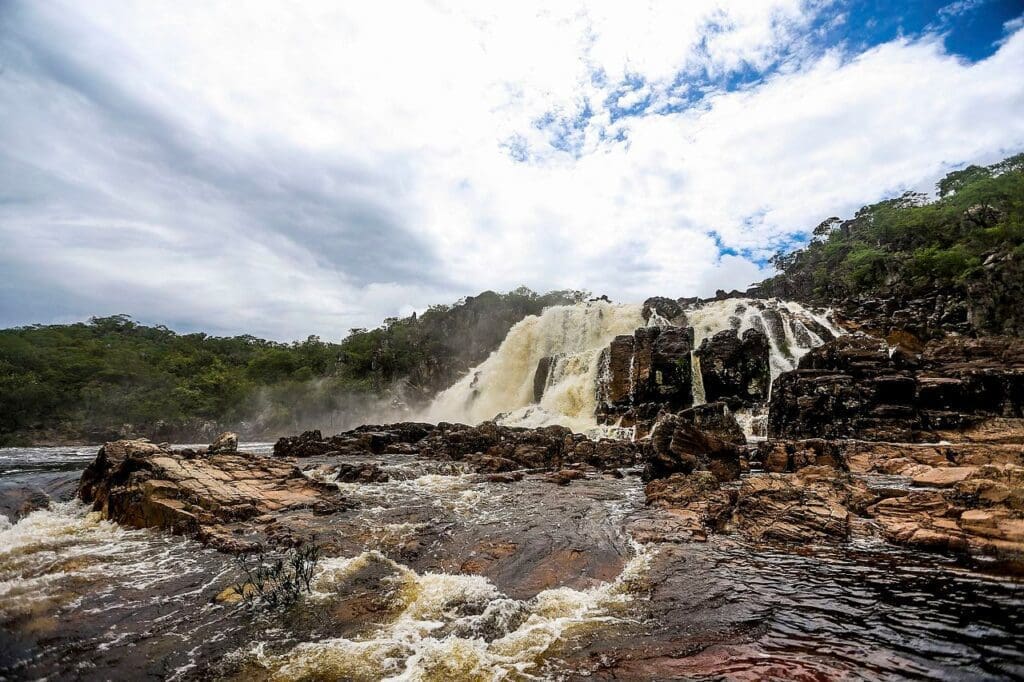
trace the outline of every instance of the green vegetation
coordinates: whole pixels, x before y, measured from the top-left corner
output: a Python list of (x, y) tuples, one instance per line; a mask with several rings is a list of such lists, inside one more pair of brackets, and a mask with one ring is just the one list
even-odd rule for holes
[(270, 558), (263, 552), (251, 556), (245, 552), (235, 555), (236, 566), (245, 574), (245, 580), (232, 586), (235, 593), (242, 598), (242, 602), (251, 607), (261, 603), (271, 607), (287, 607), (298, 601), (304, 593), (312, 593), (312, 579), (321, 556), (321, 548), (317, 545), (311, 544), (292, 548), (283, 556)]
[(388, 319), (377, 330), (354, 329), (342, 342), (330, 343), (313, 336), (303, 341), (284, 344), (243, 336), (224, 338), (201, 334), (178, 334), (164, 327), (141, 326), (123, 314), (70, 325), (36, 325), (0, 331), (0, 443), (12, 444), (43, 440), (103, 440), (112, 437), (127, 424), (131, 433), (169, 440), (201, 439), (219, 428), (233, 428), (248, 434), (272, 436), (311, 424), (342, 427), (342, 422), (319, 421), (348, 411), (369, 413), (366, 406), (400, 397), (414, 404), (444, 387), (496, 348), (513, 324), (547, 306), (581, 300), (586, 294), (567, 291), (539, 295), (522, 287), (505, 295), (487, 292), (450, 306), (433, 306), (421, 316)]
[(815, 229), (813, 241), (804, 249), (774, 256), (773, 263), (783, 274), (774, 280), (786, 279), (806, 291), (806, 295), (820, 299), (838, 299), (853, 295), (885, 293), (896, 288), (908, 295), (937, 290), (959, 290), (976, 275), (987, 257), (995, 253), (1024, 254), (1024, 153), (987, 167), (972, 166), (949, 174), (937, 184), (937, 198), (911, 192), (861, 208), (852, 219), (829, 218)]

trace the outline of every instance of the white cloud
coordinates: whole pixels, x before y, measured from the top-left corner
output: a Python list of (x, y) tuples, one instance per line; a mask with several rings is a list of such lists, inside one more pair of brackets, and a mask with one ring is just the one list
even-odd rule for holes
[[(0, 166), (23, 196), (0, 207), (0, 231), (8, 248), (0, 263), (31, 264), (91, 312), (130, 312), (143, 317), (294, 339), (311, 332), (336, 338), (352, 326), (372, 326), (385, 316), (488, 289), (582, 287), (620, 299), (701, 294), (746, 285), (765, 274), (751, 259), (766, 256), (786, 237), (889, 192), (927, 185), (953, 164), (993, 159), (1024, 147), (1024, 31), (1010, 36), (990, 59), (971, 65), (945, 53), (937, 40), (892, 42), (857, 56), (811, 49), (811, 21), (830, 4), (780, 0), (739, 3), (553, 3), (408, 2), (389, 4), (184, 2), (172, 5), (120, 1), (23, 5), (16, 13), (21, 29), (77, 69), (64, 83), (41, 81), (30, 57), (0, 78), (0, 116), (19, 123), (0, 132)], [(738, 69), (763, 69), (785, 56), (786, 67), (743, 91), (719, 92), (678, 113), (686, 93)], [(614, 120), (609, 101), (625, 109), (651, 98), (648, 114)], [(508, 153), (511, 139), (530, 152), (526, 163)], [(713, 232), (724, 246), (750, 256), (720, 255)], [(91, 89), (76, 91), (74, 78), (95, 79)], [(551, 146), (563, 138), (571, 152)]]

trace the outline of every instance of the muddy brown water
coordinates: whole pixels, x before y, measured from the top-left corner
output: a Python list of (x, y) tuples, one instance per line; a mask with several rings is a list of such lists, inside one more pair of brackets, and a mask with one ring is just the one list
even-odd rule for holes
[[(839, 547), (753, 545), (718, 536), (703, 544), (637, 546), (622, 529), (629, 516), (643, 512), (642, 485), (635, 476), (600, 475), (561, 488), (533, 474), (516, 483), (492, 483), (452, 465), (393, 455), (379, 460), (392, 476), (386, 484), (339, 484), (360, 505), (325, 522), (349, 539), (350, 552), (320, 561), (311, 594), (287, 610), (216, 604), (212, 598), (240, 576), (231, 558), (165, 532), (127, 529), (103, 521), (71, 499), (79, 473), (95, 454), (95, 448), (0, 449), (0, 679), (216, 679), (485, 680), (498, 679), (1024, 679), (1024, 584), (951, 559), (862, 542)], [(21, 516), (26, 502), (48, 497), (50, 506)], [(266, 444), (245, 448), (268, 452)]]

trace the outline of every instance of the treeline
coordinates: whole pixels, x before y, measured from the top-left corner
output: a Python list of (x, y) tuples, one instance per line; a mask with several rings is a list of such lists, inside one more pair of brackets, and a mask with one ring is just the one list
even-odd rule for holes
[(292, 343), (275, 343), (250, 336), (214, 337), (202, 333), (179, 334), (163, 326), (144, 326), (121, 314), (69, 325), (36, 325), (0, 331), (0, 443), (11, 444), (37, 441), (98, 440), (129, 434), (176, 440), (207, 437), (219, 428), (236, 428), (254, 436), (269, 436), (311, 425), (343, 424), (345, 412), (366, 413), (383, 404), (400, 410), (403, 403), (417, 404), (450, 383), (499, 345), (510, 327), (527, 315), (539, 314), (544, 307), (583, 300), (584, 292), (562, 291), (540, 295), (523, 287), (507, 294), (487, 292), (449, 306), (434, 306), (420, 316), (387, 319), (379, 329), (355, 329), (343, 340), (331, 343), (314, 336)]
[(829, 302), (855, 296), (898, 293), (907, 296), (942, 290), (963, 295), (966, 287), (992, 257), (1021, 261), (1024, 256), (1024, 153), (988, 167), (972, 166), (950, 173), (937, 183), (937, 197), (913, 192), (863, 207), (851, 219), (829, 218), (814, 229), (814, 237), (806, 248), (776, 255), (772, 262), (782, 274), (762, 284), (763, 288)]

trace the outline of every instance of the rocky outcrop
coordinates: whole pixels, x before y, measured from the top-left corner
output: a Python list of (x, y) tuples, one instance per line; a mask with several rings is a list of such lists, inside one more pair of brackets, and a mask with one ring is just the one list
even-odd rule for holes
[(550, 378), (556, 358), (549, 356), (540, 359), (534, 376), (533, 389), (533, 397), (535, 402), (539, 402), (542, 398)]
[(207, 451), (209, 454), (228, 453), (233, 453), (238, 451), (238, 438), (236, 434), (232, 432), (223, 432), (208, 446)]
[(907, 334), (923, 341), (942, 339), (950, 334), (969, 336), (997, 335), (1024, 336), (1024, 313), (1020, 304), (1024, 291), (1024, 256), (1013, 251), (998, 250), (987, 255), (981, 267), (974, 270), (963, 284), (933, 287), (924, 290), (898, 278), (878, 291), (867, 291), (840, 296), (823, 294), (818, 291), (812, 273), (805, 271), (784, 273), (750, 288), (744, 295), (764, 298), (771, 297), (814, 303), (832, 308), (847, 327), (862, 330), (882, 338), (897, 334)]
[(985, 440), (991, 442), (1024, 442), (1024, 342), (1018, 339), (1002, 338), (971, 339), (955, 338), (929, 344), (918, 354), (900, 347), (890, 348), (884, 341), (867, 336), (848, 336), (831, 342), (804, 355), (797, 370), (781, 375), (774, 384), (769, 413), (769, 436), (780, 438), (854, 438), (902, 442), (952, 440)]
[(754, 457), (767, 472), (780, 473), (794, 472), (809, 466), (828, 466), (842, 470), (848, 470), (849, 466), (845, 455), (844, 446), (847, 442), (822, 439), (808, 439), (797, 441), (767, 440), (755, 445)]
[(692, 381), (690, 355), (693, 345), (693, 329), (686, 327), (644, 327), (636, 330), (634, 335), (617, 336), (603, 352), (601, 360), (602, 371), (597, 389), (600, 415), (618, 417), (626, 410), (634, 406), (653, 403), (673, 410), (692, 405)]
[(740, 337), (735, 330), (723, 330), (704, 340), (695, 354), (699, 359), (705, 398), (708, 402), (725, 401), (734, 409), (764, 402), (767, 398), (771, 379), (770, 375), (769, 358), (770, 349), (767, 334), (751, 327)]
[(322, 467), (317, 473), (318, 480), (351, 483), (387, 483), (391, 478), (384, 469), (375, 463), (343, 463)]
[(709, 471), (698, 471), (688, 474), (677, 473), (648, 483), (645, 492), (651, 511), (635, 520), (631, 528), (634, 536), (649, 541), (666, 541), (705, 540), (709, 533), (738, 533), (751, 540), (793, 543), (845, 541), (851, 534), (853, 509), (861, 509), (875, 499), (864, 485), (832, 467), (810, 466), (795, 474), (764, 474), (747, 477), (738, 482), (723, 483)]
[[(585, 464), (600, 468), (612, 468), (639, 464), (641, 449), (635, 444), (625, 441), (605, 439), (593, 441), (564, 427), (552, 426), (536, 429), (516, 429), (487, 422), (476, 427), (442, 423), (417, 444), (421, 456), (444, 460), (465, 461), (475, 465), (481, 470), (492, 470), (495, 463), (511, 462), (518, 468), (543, 469), (559, 469), (571, 464)], [(500, 464), (501, 470), (508, 470), (504, 464)]]
[(1024, 256), (1018, 251), (996, 252), (987, 257), (982, 266), (967, 282), (967, 299), (969, 307), (969, 320), (973, 328), (986, 333), (1024, 336)]
[(795, 543), (847, 539), (850, 534), (851, 507), (859, 496), (866, 495), (868, 491), (848, 476), (830, 467), (809, 466), (792, 475), (767, 474), (744, 479), (737, 495), (737, 502), (733, 517), (733, 526), (750, 539)]
[(283, 457), (308, 457), (325, 454), (330, 451), (330, 445), (324, 441), (320, 430), (311, 430), (295, 436), (287, 437), (282, 437), (275, 443), (273, 451), (276, 456)]
[(794, 543), (845, 540), (854, 534), (879, 536), (888, 541), (921, 549), (988, 556), (1024, 567), (1024, 445), (964, 443), (956, 444), (920, 444), (843, 440), (807, 439), (796, 441), (770, 441), (758, 444), (751, 455), (770, 473), (752, 474), (732, 483), (700, 469), (653, 480), (646, 487), (647, 502), (652, 511), (637, 521), (636, 533), (650, 540), (674, 542), (705, 538), (708, 533), (738, 533), (751, 540), (767, 540)]
[(912, 479), (916, 487), (903, 495), (886, 498), (869, 508), (868, 513), (880, 526), (886, 540), (923, 549), (952, 551), (977, 555), (986, 555), (1019, 563), (1024, 561), (1024, 467), (1012, 464), (975, 467), (939, 467), (920, 472)]
[(746, 445), (746, 440), (743, 431), (726, 402), (712, 402), (693, 407), (676, 413), (676, 418), (689, 423), (697, 429), (707, 434), (729, 443), (737, 445)]
[(391, 454), (415, 455), (428, 459), (465, 463), (478, 471), (495, 473), (524, 469), (560, 469), (567, 465), (583, 464), (602, 469), (638, 465), (641, 460), (643, 448), (639, 443), (609, 439), (593, 440), (559, 425), (534, 429), (514, 428), (488, 422), (475, 426), (442, 422), (436, 425), (407, 422), (387, 425), (369, 425), (326, 438), (318, 432), (308, 432), (296, 437), (280, 439), (275, 446), (276, 456), (330, 458), (342, 456), (361, 456)]
[(403, 422), (387, 425), (366, 425), (326, 438), (317, 430), (305, 432), (298, 436), (282, 437), (275, 443), (274, 452), (275, 456), (301, 458), (346, 455), (371, 454), (411, 454), (418, 451), (413, 445), (421, 440), (434, 429), (434, 425), (418, 422)]
[(80, 498), (112, 521), (135, 527), (155, 527), (194, 536), (220, 549), (231, 551), (249, 550), (271, 540), (289, 542), (290, 534), (279, 525), (280, 515), (301, 510), (313, 514), (326, 514), (343, 510), (348, 506), (336, 489), (320, 485), (308, 479), (288, 460), (237, 453), (217, 453), (198, 457), (193, 451), (175, 451), (141, 440), (124, 440), (107, 443), (101, 448), (96, 459), (83, 473), (78, 492)]
[(645, 300), (642, 307), (642, 317), (645, 323), (650, 323), (652, 317), (675, 326), (686, 327), (686, 317), (684, 308), (680, 301), (665, 297), (655, 296)]
[(652, 431), (649, 446), (650, 450), (644, 471), (645, 480), (661, 478), (677, 473), (689, 474), (697, 470), (709, 470), (720, 481), (732, 480), (738, 477), (741, 469), (741, 451), (728, 429), (718, 431), (720, 435), (699, 429), (695, 424), (699, 413), (689, 410), (679, 414), (663, 414), (656, 423)]
[(598, 412), (610, 415), (616, 410), (625, 410), (630, 406), (632, 394), (632, 377), (631, 368), (633, 359), (634, 339), (633, 335), (621, 335), (615, 337), (610, 343), (608, 348), (603, 350), (600, 360), (601, 373), (598, 380), (597, 392), (598, 402)]

